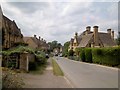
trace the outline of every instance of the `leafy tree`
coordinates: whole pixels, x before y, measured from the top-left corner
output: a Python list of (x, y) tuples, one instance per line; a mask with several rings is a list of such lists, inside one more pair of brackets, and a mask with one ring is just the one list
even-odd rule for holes
[(61, 45), (62, 47), (61, 43), (58, 43), (58, 41), (51, 41), (53, 42), (48, 42), (48, 43), (50, 47), (50, 51), (52, 51), (56, 48), (59, 48), (60, 50)]
[(68, 54), (68, 49), (70, 44), (69, 40), (68, 42), (65, 42), (63, 48), (63, 53), (62, 51), (63, 56), (67, 56)]
[(120, 32), (118, 32), (117, 44), (120, 45)]

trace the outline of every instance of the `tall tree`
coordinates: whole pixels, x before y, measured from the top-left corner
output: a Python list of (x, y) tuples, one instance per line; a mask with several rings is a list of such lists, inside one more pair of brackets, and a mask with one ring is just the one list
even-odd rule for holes
[(66, 43), (65, 41), (63, 48), (63, 53), (62, 51), (63, 55), (63, 56), (67, 56), (70, 43), (68, 40)]
[(59, 48), (60, 50), (61, 45), (62, 47), (61, 43), (58, 43), (58, 41), (51, 41), (53, 42), (48, 42), (48, 43), (50, 47), (50, 51), (52, 51), (56, 48)]

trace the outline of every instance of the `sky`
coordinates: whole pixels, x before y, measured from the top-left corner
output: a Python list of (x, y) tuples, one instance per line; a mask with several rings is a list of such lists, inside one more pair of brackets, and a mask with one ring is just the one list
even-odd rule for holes
[[(109, 2), (105, 0), (100, 1), (102, 2), (97, 2), (94, 0), (82, 0), (80, 1), (76, 0), (72, 1), (72, 0), (67, 1), (69, 0), (64, 1), (64, 0), (57, 1), (45, 0), (44, 2), (42, 1), (37, 2), (31, 0), (24, 2), (15, 2), (15, 0), (9, 0), (9, 3), (7, 0), (3, 0), (5, 1), (1, 2), (2, 13), (10, 19), (15, 21), (20, 29), (21, 29), (22, 34), (25, 36), (34, 36), (34, 34), (46, 40), (47, 42), (55, 40), (63, 44), (67, 41), (74, 37), (74, 33), (77, 32), (80, 34), (85, 30), (87, 26), (91, 26), (92, 27), (97, 25), (98, 27), (99, 25), (99, 31), (102, 32), (107, 32), (107, 29), (110, 28), (115, 31), (115, 37), (117, 37), (118, 27), (118, 5), (117, 0), (110, 0)], [(93, 31), (93, 28), (91, 28), (91, 31)]]

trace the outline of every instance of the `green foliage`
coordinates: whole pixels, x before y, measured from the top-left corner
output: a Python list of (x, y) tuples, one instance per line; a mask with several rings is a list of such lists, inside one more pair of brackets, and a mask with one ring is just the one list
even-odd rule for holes
[(30, 53), (34, 53), (34, 50), (31, 48), (24, 46), (20, 46), (16, 47), (6, 51), (4, 51), (0, 52), (4, 55), (8, 56), (14, 53), (21, 53), (25, 52), (25, 51)]
[(35, 54), (36, 58), (36, 61), (39, 63), (37, 64), (41, 63), (39, 64), (45, 64), (47, 61), (46, 56), (44, 52), (41, 51), (37, 54)]
[(68, 52), (68, 56), (73, 56), (74, 55), (74, 51), (73, 50), (69, 50)]
[(63, 47), (63, 50), (62, 55), (66, 57), (67, 57), (68, 53), (68, 49), (70, 44), (70, 42), (66, 42)]
[[(97, 48), (93, 49), (93, 62), (96, 63), (106, 65), (112, 66), (116, 66), (120, 65), (120, 47), (115, 47), (111, 48)], [(98, 53), (99, 52), (101, 53)]]
[(120, 33), (119, 31), (118, 36), (116, 40), (117, 44), (120, 45)]
[(52, 63), (53, 69), (54, 74), (58, 76), (64, 76), (64, 74), (59, 66), (54, 59), (52, 59)]
[(85, 54), (86, 62), (88, 62), (92, 63), (92, 52), (91, 48), (86, 48), (85, 50)]
[(5, 88), (22, 88), (24, 84), (23, 80), (19, 74), (14, 71), (7, 68), (2, 68), (2, 86), (3, 90)]
[(48, 42), (48, 43), (50, 47), (50, 51), (54, 52), (52, 51), (56, 48), (60, 48), (62, 46), (60, 42), (59, 44), (58, 41), (51, 41), (53, 42)]
[(85, 50), (81, 48), (80, 51), (80, 55), (81, 61), (85, 62)]
[(28, 46), (28, 44), (27, 43), (17, 42), (18, 43), (14, 43), (14, 47), (19, 46)]
[(35, 62), (29, 62), (29, 70), (36, 70), (37, 68), (37, 63)]

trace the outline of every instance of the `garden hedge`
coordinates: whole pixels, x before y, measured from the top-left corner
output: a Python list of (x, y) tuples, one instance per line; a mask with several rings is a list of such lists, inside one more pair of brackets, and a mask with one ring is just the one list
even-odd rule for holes
[(81, 61), (85, 62), (85, 49), (80, 49), (80, 55)]
[(116, 66), (120, 65), (120, 47), (115, 47), (111, 48), (95, 48), (92, 50), (93, 62), (93, 63), (104, 64), (102, 65)]
[(76, 50), (79, 51), (80, 55), (79, 55), (81, 60), (85, 62), (95, 63), (104, 65), (115, 66), (119, 66), (120, 64), (120, 47), (109, 47), (105, 48), (76, 48), (80, 50)]
[(90, 48), (86, 48), (85, 51), (85, 58), (86, 62), (92, 63), (92, 49)]

